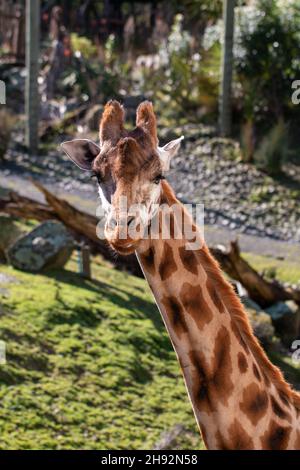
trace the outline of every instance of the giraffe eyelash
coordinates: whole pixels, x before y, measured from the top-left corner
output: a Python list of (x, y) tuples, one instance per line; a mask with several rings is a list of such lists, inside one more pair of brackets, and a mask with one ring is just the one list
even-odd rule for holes
[(160, 181), (166, 178), (165, 177), (165, 176), (161, 174), (157, 175), (153, 180), (153, 183), (158, 184), (159, 184)]
[(101, 178), (99, 174), (95, 173), (94, 172), (91, 176), (92, 180), (94, 178), (96, 178), (98, 183), (100, 184), (101, 182)]

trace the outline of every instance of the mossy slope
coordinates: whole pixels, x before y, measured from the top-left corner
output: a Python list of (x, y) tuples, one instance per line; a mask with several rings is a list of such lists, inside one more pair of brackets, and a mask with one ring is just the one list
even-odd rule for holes
[[(6, 341), (7, 353), (7, 364), (0, 366), (0, 449), (151, 449), (164, 431), (169, 431), (177, 424), (183, 424), (186, 430), (177, 440), (173, 448), (190, 449), (203, 448), (176, 359), (164, 326), (145, 281), (118, 271), (96, 258), (92, 265), (94, 281), (83, 280), (77, 273), (76, 259), (72, 259), (64, 270), (38, 275), (24, 273), (7, 266), (0, 266), (0, 340)], [(273, 353), (270, 358), (282, 369), (288, 380), (299, 386), (300, 369), (288, 358)], [(259, 257), (256, 261), (262, 269), (276, 266), (279, 278), (292, 282), (299, 279), (298, 273), (284, 265), (264, 257)], [(246, 259), (253, 262), (252, 255), (246, 255)]]
[(94, 281), (83, 280), (76, 272), (76, 263), (73, 259), (65, 270), (39, 275), (23, 273), (6, 266), (0, 269), (9, 282), (1, 284), (0, 325), (0, 338), (6, 342), (7, 352), (7, 365), (0, 365), (0, 449), (150, 449), (163, 432), (169, 430), (178, 423), (182, 423), (188, 431), (177, 442), (179, 448), (192, 449), (199, 448), (201, 444), (176, 358), (163, 324), (145, 281), (114, 270), (95, 259), (93, 264)]

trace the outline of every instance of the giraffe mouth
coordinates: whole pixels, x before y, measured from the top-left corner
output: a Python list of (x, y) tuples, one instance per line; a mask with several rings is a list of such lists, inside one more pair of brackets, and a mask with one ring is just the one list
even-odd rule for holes
[(122, 255), (128, 255), (134, 253), (135, 249), (136, 250), (138, 243), (139, 242), (135, 240), (129, 242), (125, 240), (123, 242), (117, 241), (115, 242), (111, 241), (109, 242), (112, 248), (118, 253)]

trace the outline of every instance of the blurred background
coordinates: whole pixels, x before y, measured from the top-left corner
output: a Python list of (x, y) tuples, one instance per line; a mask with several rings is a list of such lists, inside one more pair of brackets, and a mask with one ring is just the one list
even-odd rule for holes
[(300, 158), (299, 154), (300, 82), (300, 6), (298, 0), (212, 0), (152, 1), (0, 0), (0, 402), (0, 449), (203, 449), (177, 362), (159, 313), (134, 257), (116, 258), (96, 235), (97, 187), (87, 174), (70, 163), (59, 148), (61, 142), (77, 137), (90, 138), (97, 142), (99, 122), (104, 104), (113, 97), (124, 103), (128, 125), (134, 125), (136, 106), (145, 99), (152, 100), (157, 115), (160, 144), (184, 134), (184, 141), (167, 177), (181, 201), (205, 204), (205, 238), (244, 303), (255, 332), (273, 362), (282, 369), (288, 381), (300, 389)]

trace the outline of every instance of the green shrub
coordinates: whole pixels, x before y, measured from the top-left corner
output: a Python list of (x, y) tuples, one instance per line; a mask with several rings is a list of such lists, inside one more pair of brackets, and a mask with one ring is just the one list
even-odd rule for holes
[(199, 115), (215, 113), (217, 109), (218, 81), (219, 73), (219, 47), (217, 46), (208, 51), (194, 47), (192, 35), (183, 29), (184, 16), (178, 13), (175, 17), (171, 31), (166, 41), (162, 41), (158, 49), (157, 55), (153, 59), (153, 64), (142, 66), (142, 77), (139, 84), (142, 92), (154, 100), (157, 108), (162, 110), (164, 115), (171, 123), (173, 118), (177, 123), (183, 114), (188, 121), (199, 121)]
[(234, 51), (236, 73), (240, 88), (239, 94), (241, 98), (240, 106), (243, 113), (246, 117), (252, 119), (257, 123), (263, 123), (262, 131), (269, 127), (270, 117), (279, 120), (282, 116), (286, 121), (293, 106), (291, 102), (291, 84), (298, 76), (300, 62), (299, 58), (300, 26), (300, 6), (297, 0), (259, 0), (253, 5), (237, 9), (236, 16), (235, 46)]
[(91, 40), (88, 38), (83, 36), (79, 36), (79, 35), (75, 33), (71, 33), (71, 43), (72, 49), (75, 53), (78, 52), (86, 59), (89, 59), (97, 54), (97, 47), (93, 45)]
[(72, 95), (87, 95), (90, 99), (94, 99), (102, 103), (113, 97), (118, 98), (121, 86), (122, 78), (125, 75), (122, 61), (116, 50), (116, 43), (114, 35), (110, 35), (104, 45), (102, 60), (97, 54), (97, 49), (88, 38), (79, 36), (75, 33), (71, 35), (72, 48), (74, 53), (71, 65), (65, 70), (61, 80), (61, 89)]
[[(292, 90), (292, 82), (298, 78), (300, 66), (299, 48), (300, 42), (300, 5), (298, 0), (258, 0), (250, 5), (235, 8), (234, 61), (233, 94), (234, 118), (239, 124), (243, 123), (241, 130), (241, 143), (246, 161), (251, 161), (253, 157), (255, 146), (278, 120), (282, 119), (286, 122), (298, 122), (300, 115), (300, 107), (293, 105), (291, 100)], [(203, 45), (209, 51), (220, 46), (224, 21), (220, 20), (206, 28), (203, 38)]]

